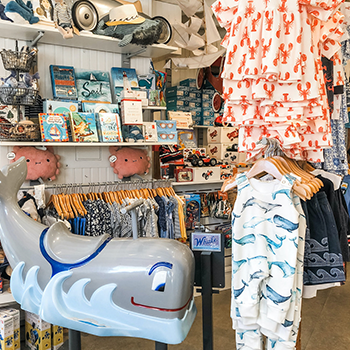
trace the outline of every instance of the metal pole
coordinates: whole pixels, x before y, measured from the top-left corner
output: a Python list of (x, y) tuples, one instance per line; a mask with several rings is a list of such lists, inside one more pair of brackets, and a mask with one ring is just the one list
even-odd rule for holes
[(69, 350), (81, 350), (81, 335), (80, 331), (73, 330), (69, 329)]
[(167, 350), (168, 348), (167, 344), (162, 343), (158, 342), (155, 342), (155, 350)]
[(201, 270), (202, 292), (202, 319), (203, 341), (203, 350), (213, 350), (213, 333), (212, 310), (212, 281), (211, 276), (212, 272), (211, 261), (211, 252), (201, 252)]

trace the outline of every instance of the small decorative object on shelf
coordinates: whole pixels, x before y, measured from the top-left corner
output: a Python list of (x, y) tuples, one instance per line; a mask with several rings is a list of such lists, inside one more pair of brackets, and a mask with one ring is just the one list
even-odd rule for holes
[(17, 51), (8, 50), (4, 49), (0, 52), (1, 54), (2, 59), (4, 67), (7, 70), (19, 70), (23, 72), (29, 72), (32, 66), (32, 64), (37, 53), (38, 52), (37, 48), (32, 48), (32, 49), (24, 51), (19, 52)]
[(31, 121), (25, 120), (18, 123), (12, 123), (4, 118), (0, 118), (0, 140), (3, 141), (7, 140), (14, 141), (35, 141), (40, 140), (40, 134), (39, 125), (35, 124)]
[[(31, 75), (28, 73), (30, 70), (37, 52), (36, 48), (29, 48), (25, 45), (19, 52), (18, 47), (18, 41), (16, 41), (16, 46), (15, 51), (5, 49), (1, 51), (1, 55), (5, 69), (11, 71), (11, 74), (5, 78), (1, 78), (0, 85), (0, 101), (6, 105), (18, 105), (17, 121), (19, 121), (20, 111), (20, 105), (31, 105), (35, 103), (38, 94), (37, 83), (39, 77), (38, 73)], [(25, 75), (21, 73), (26, 72)]]

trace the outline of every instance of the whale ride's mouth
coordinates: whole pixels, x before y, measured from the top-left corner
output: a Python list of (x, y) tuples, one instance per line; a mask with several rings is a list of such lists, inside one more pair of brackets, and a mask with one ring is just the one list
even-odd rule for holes
[(180, 311), (186, 307), (190, 302), (193, 296), (193, 294), (191, 294), (191, 295), (187, 302), (182, 307), (174, 309), (170, 309), (157, 307), (143, 304), (138, 304), (140, 303), (135, 302), (134, 297), (131, 297), (131, 301), (132, 305), (139, 307), (148, 308), (146, 309), (151, 309), (159, 311), (168, 312), (175, 312)]

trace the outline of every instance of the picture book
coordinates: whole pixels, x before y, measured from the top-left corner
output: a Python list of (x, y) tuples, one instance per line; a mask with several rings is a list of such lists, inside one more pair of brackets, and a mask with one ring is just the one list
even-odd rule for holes
[(44, 113), (59, 114), (65, 114), (68, 116), (70, 112), (74, 112), (78, 111), (78, 104), (75, 100), (75, 102), (68, 102), (52, 100), (44, 100), (43, 103), (43, 109)]
[(54, 98), (65, 99), (78, 99), (76, 84), (74, 67), (66, 66), (50, 65), (50, 72), (52, 85), (53, 95)]
[(70, 112), (70, 120), (72, 131), (72, 135), (73, 141), (78, 142), (97, 142), (99, 141), (95, 116), (94, 113)]
[(75, 76), (76, 74), (76, 82), (78, 94), (78, 99), (84, 102), (94, 102), (111, 103), (112, 101), (110, 82), (110, 77), (109, 73), (104, 71), (92, 70), (76, 69)]
[(120, 142), (122, 141), (121, 132), (121, 127), (119, 114), (113, 113), (99, 113), (97, 118), (98, 126), (99, 138), (101, 142)]
[(120, 95), (124, 85), (123, 81), (124, 77), (124, 73), (125, 73), (128, 80), (129, 86), (130, 84), (131, 89), (138, 89), (139, 86), (136, 71), (135, 69), (113, 67), (111, 70), (111, 75), (115, 97), (117, 102), (120, 102)]
[(84, 103), (86, 102), (82, 103), (82, 108), (83, 112), (94, 113), (119, 113), (119, 108), (117, 104), (97, 103)]
[(39, 121), (40, 125), (41, 137), (43, 142), (68, 142), (69, 140), (68, 136), (67, 121), (67, 116), (63, 114), (39, 113)]

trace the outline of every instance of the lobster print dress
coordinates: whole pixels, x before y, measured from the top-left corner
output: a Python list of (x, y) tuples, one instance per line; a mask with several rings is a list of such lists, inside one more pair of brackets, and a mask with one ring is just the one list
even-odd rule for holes
[(236, 178), (238, 194), (232, 215), (232, 276), (231, 317), (233, 321), (233, 327), (236, 331), (236, 343), (237, 349), (248, 350), (263, 350), (262, 334), (268, 337), (267, 349), (281, 350), (294, 349), (299, 326), (303, 277), (303, 266), (304, 244), (306, 226), (305, 217), (300, 204), (300, 200), (291, 191), (294, 179), (289, 176), (284, 176), (282, 180), (264, 181), (253, 179), (248, 180), (243, 172)]
[(340, 39), (343, 34), (341, 27), (343, 17), (339, 11), (334, 11), (341, 0), (319, 2), (307, 0), (245, 0), (241, 1), (218, 0), (211, 6), (220, 24), (228, 31), (221, 45), (228, 49), (222, 74), (223, 82), (223, 96), (225, 103), (223, 120), (232, 125), (240, 127), (239, 138), (239, 151), (247, 151), (247, 159), (254, 159), (261, 154), (264, 146), (256, 142), (264, 137), (278, 139), (284, 153), (291, 158), (304, 159), (315, 162), (323, 162), (323, 149), (332, 146), (332, 140), (329, 111), (322, 68), (321, 56), (326, 54), (329, 58), (336, 54), (340, 47)]

